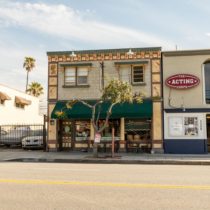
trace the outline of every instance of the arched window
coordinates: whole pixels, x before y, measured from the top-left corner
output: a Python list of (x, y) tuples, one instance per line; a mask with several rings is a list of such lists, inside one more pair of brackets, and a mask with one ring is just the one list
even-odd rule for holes
[(204, 64), (204, 68), (205, 84), (205, 100), (207, 104), (210, 104), (210, 60), (209, 60), (205, 62)]

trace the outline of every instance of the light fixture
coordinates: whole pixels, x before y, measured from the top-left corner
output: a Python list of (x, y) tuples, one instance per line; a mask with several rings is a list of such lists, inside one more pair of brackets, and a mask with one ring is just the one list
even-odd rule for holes
[(76, 55), (73, 50), (70, 55), (72, 57), (76, 57)]
[(50, 119), (50, 125), (55, 125), (55, 120), (54, 119)]
[(130, 48), (129, 51), (125, 54), (129, 55), (133, 55), (134, 53)]

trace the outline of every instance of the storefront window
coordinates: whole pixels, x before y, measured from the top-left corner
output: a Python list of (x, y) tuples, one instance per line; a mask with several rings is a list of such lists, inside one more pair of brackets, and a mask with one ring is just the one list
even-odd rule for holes
[[(120, 140), (120, 120), (109, 120), (108, 128), (107, 126), (105, 129), (105, 131), (104, 129), (101, 135), (102, 136), (101, 140), (111, 140), (112, 138), (112, 126), (114, 126), (115, 136), (115, 140)], [(102, 127), (104, 125), (105, 121), (106, 120), (99, 120), (99, 127)]]
[(151, 121), (150, 119), (146, 119), (144, 120), (127, 120), (126, 119), (125, 124), (126, 140), (131, 141), (145, 140), (149, 140), (151, 138), (150, 134), (151, 130)]
[(76, 141), (81, 141), (88, 140), (90, 136), (90, 121), (76, 121), (75, 126), (76, 133), (75, 131), (76, 137)]

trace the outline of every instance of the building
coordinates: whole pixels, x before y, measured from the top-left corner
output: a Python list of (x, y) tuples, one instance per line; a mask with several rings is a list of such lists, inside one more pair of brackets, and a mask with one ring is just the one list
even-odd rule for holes
[[(118, 140), (120, 150), (125, 150), (128, 141), (141, 139), (144, 143), (146, 148), (153, 152), (163, 152), (162, 117), (162, 104), (161, 73), (161, 48), (155, 48), (112, 49), (79, 51), (47, 52), (48, 58), (48, 114), (49, 118), (48, 129), (48, 144), (49, 150), (61, 150), (68, 149), (73, 150), (84, 149), (91, 147), (90, 142), (94, 140), (94, 132), (90, 122), (91, 114), (89, 109), (78, 102), (68, 113), (65, 119), (58, 119), (55, 113), (65, 108), (66, 102), (74, 98), (86, 100), (91, 103), (100, 97), (102, 89), (110, 78), (117, 78), (129, 82), (133, 87), (134, 91), (140, 91), (144, 93), (145, 97), (143, 104), (117, 105), (113, 110), (111, 122), (115, 124), (116, 128), (116, 133), (115, 140)], [(101, 141), (106, 146), (105, 142), (110, 142), (111, 138), (111, 132), (109, 126), (102, 135)], [(102, 107), (102, 112), (106, 109), (106, 107)]]
[(165, 153), (184, 153), (199, 154), (210, 152), (210, 50), (190, 50), (188, 51), (171, 51), (162, 53), (163, 75), (164, 112), (164, 149)]
[(25, 93), (6, 86), (0, 84), (0, 125), (4, 125), (25, 124), (38, 124), (43, 123), (43, 116), (39, 115), (39, 99), (36, 97), (29, 95)]

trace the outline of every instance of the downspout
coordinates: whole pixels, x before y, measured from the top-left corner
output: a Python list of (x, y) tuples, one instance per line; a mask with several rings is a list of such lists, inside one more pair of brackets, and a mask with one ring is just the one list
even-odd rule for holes
[(104, 62), (102, 62), (104, 61), (100, 62), (101, 72), (101, 76), (103, 77), (101, 77), (102, 91), (104, 88)]

